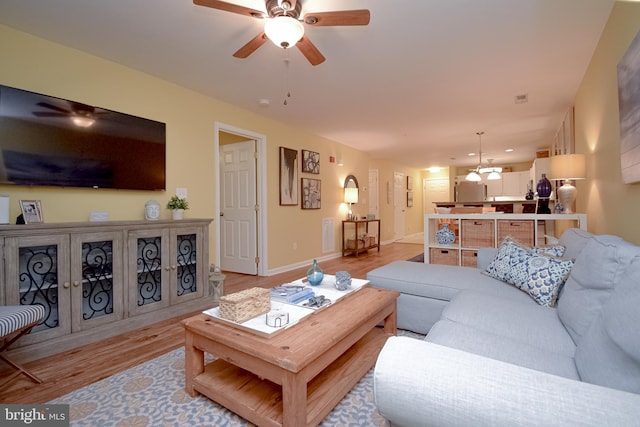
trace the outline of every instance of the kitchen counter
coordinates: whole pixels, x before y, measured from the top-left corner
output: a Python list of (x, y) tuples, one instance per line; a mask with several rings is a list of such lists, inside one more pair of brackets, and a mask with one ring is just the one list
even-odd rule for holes
[(495, 207), (497, 212), (512, 213), (535, 213), (536, 205), (536, 200), (527, 200), (523, 198), (522, 199), (500, 200), (489, 200), (473, 201), (459, 202), (455, 201), (443, 202), (434, 202), (433, 204), (437, 207), (463, 207), (478, 206)]

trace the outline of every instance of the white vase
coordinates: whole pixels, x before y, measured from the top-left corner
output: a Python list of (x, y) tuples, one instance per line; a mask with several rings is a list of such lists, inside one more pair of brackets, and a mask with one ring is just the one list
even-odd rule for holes
[(183, 219), (184, 214), (184, 210), (182, 209), (174, 209), (176, 210), (172, 210), (172, 218), (175, 220), (179, 220)]

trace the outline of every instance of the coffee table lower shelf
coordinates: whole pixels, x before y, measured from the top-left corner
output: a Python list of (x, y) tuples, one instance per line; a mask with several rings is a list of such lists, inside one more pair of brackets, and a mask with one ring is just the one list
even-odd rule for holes
[[(244, 418), (258, 425), (279, 427), (283, 426), (282, 387), (221, 359), (217, 359), (205, 366), (205, 371), (194, 378), (194, 389)], [(381, 326), (373, 329), (351, 347), (342, 355), (307, 384), (307, 426), (317, 426), (375, 364), (378, 355), (389, 335)]]

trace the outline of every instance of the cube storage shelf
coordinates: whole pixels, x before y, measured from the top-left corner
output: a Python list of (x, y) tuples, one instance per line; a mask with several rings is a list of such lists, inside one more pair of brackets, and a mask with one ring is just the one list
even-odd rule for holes
[[(517, 214), (483, 213), (481, 214), (424, 214), (424, 245), (424, 263), (470, 266), (477, 267), (477, 249), (483, 247), (498, 247), (508, 235), (528, 246), (549, 244), (560, 236), (565, 229), (574, 227), (587, 230), (587, 214)], [(453, 244), (449, 245), (439, 244), (436, 238), (436, 233), (443, 225), (448, 223), (448, 227), (456, 233), (456, 238)]]

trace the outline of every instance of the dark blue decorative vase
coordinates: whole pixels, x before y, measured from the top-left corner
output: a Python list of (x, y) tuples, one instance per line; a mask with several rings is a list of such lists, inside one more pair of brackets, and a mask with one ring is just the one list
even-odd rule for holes
[(307, 271), (307, 278), (310, 285), (315, 286), (320, 285), (324, 277), (323, 271), (318, 265), (316, 259), (314, 259), (313, 264)]
[(455, 233), (449, 228), (447, 223), (443, 224), (441, 229), (436, 232), (436, 239), (440, 245), (452, 245), (455, 240)]
[(551, 182), (547, 179), (546, 174), (543, 173), (541, 178), (538, 182), (536, 187), (538, 195), (538, 214), (550, 214), (551, 212), (548, 206), (549, 204), (549, 198), (551, 194), (552, 188)]

